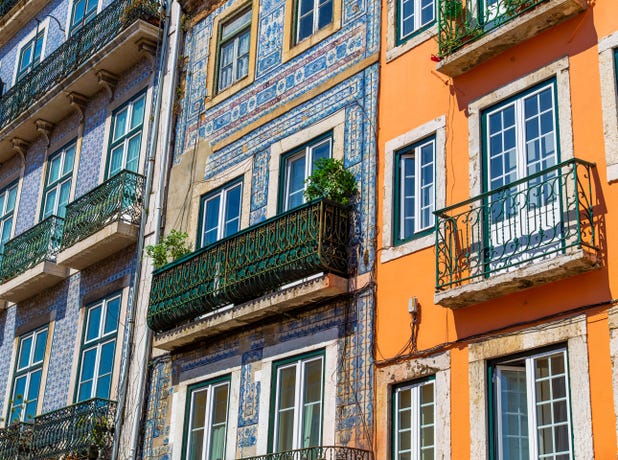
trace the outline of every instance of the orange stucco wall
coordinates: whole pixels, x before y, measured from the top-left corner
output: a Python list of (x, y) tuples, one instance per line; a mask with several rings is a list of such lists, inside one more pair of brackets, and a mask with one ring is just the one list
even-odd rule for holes
[[(407, 309), (409, 297), (417, 297), (421, 312), (416, 348), (420, 351), (475, 335), (588, 305), (601, 304), (595, 308), (584, 309), (587, 319), (592, 421), (595, 457), (601, 459), (616, 458), (616, 432), (608, 318), (609, 301), (618, 297), (618, 183), (607, 183), (597, 40), (618, 30), (618, 6), (614, 0), (597, 0), (584, 12), (508, 50), (460, 76), (452, 79), (436, 71), (436, 63), (429, 58), (437, 52), (436, 38), (431, 38), (388, 62), (384, 51), (381, 57), (378, 148), (379, 156), (378, 197), (378, 256), (377, 271), (376, 356), (378, 371), (383, 362), (396, 356), (410, 339), (410, 315)], [(432, 246), (384, 263), (380, 262), (385, 197), (392, 193), (392, 185), (384, 182), (385, 143), (439, 116), (446, 116), (446, 205), (470, 198), (467, 104), (564, 56), (568, 56), (574, 156), (596, 163), (597, 202), (595, 212), (600, 218), (603, 266), (595, 270), (454, 311), (434, 304), (435, 266), (435, 250)], [(468, 345), (465, 340), (451, 348), (451, 458), (469, 459), (470, 432), (468, 372)], [(389, 409), (376, 406), (376, 447), (379, 458), (390, 455)], [(387, 50), (388, 4), (383, 2), (382, 49)], [(403, 357), (400, 366), (414, 359)], [(387, 392), (387, 388), (378, 388), (375, 392)]]

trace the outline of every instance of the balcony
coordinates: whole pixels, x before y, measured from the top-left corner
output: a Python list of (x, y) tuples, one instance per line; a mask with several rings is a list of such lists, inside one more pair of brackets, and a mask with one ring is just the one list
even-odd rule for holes
[(454, 309), (489, 300), (530, 287), (561, 279), (596, 268), (600, 265), (597, 224), (593, 214), (594, 199), (592, 175), (595, 165), (581, 160), (572, 159), (495, 190), (435, 212), (437, 221), (436, 244), (436, 303)]
[(112, 177), (94, 189), (71, 203), (67, 206), (60, 252), (57, 257), (57, 263), (79, 270), (83, 269), (99, 261), (136, 242), (142, 213), (144, 177), (135, 173), (125, 170)]
[(0, 163), (4, 161), (11, 155), (11, 139), (18, 138), (20, 143), (33, 141), (42, 132), (49, 132), (51, 126), (63, 119), (75, 108), (82, 110), (88, 98), (103, 88), (111, 92), (119, 76), (146, 55), (154, 53), (160, 32), (158, 12), (142, 3), (134, 5), (128, 0), (115, 0), (77, 33), (69, 38), (30, 72), (6, 92), (0, 99)]
[(586, 9), (586, 0), (499, 0), (488, 7), (481, 7), (478, 2), (459, 0), (440, 0), (438, 12), (438, 54), (441, 60), (436, 67), (439, 71), (452, 77), (458, 76), (507, 49), (530, 38)]
[(52, 216), (6, 243), (0, 267), (0, 299), (8, 300), (12, 302), (19, 302), (39, 292), (56, 284), (68, 276), (68, 269), (55, 263), (57, 253), (61, 243), (64, 220), (56, 216)]
[[(148, 325), (157, 332), (168, 331), (178, 326), (196, 319), (205, 320), (204, 315), (216, 318), (218, 314), (232, 314), (227, 320), (216, 322), (220, 332), (287, 309), (296, 308), (306, 303), (347, 291), (347, 283), (338, 283), (328, 276), (347, 277), (347, 267), (350, 220), (349, 209), (325, 200), (310, 203), (270, 219), (194, 252), (156, 271), (153, 276), (148, 317)], [(311, 290), (302, 283), (290, 284), (320, 273), (327, 274), (314, 280), (318, 288)], [(286, 302), (275, 300), (286, 293), (307, 289), (303, 297), (294, 295)], [(234, 303), (232, 310), (221, 308)]]
[(26, 423), (15, 423), (5, 428), (0, 429), (0, 459), (17, 459), (28, 458), (30, 453), (30, 446), (32, 438), (32, 424)]
[(253, 457), (246, 458), (243, 460), (371, 460), (372, 456), (371, 452), (366, 450), (340, 446), (318, 446), (294, 450), (267, 454)]

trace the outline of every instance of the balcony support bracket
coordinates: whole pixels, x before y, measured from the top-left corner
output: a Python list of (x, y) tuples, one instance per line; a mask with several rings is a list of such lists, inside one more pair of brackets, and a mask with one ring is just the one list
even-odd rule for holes
[(115, 74), (103, 69), (99, 69), (96, 73), (99, 85), (105, 89), (108, 95), (108, 99), (110, 102), (113, 98), (113, 92), (120, 78)]
[(35, 121), (35, 125), (38, 132), (45, 138), (46, 142), (46, 146), (49, 147), (50, 143), (51, 132), (55, 126), (55, 124), (42, 119), (38, 119)]
[(70, 92), (66, 94), (69, 101), (70, 106), (78, 112), (80, 116), (79, 122), (82, 124), (84, 120), (84, 110), (87, 104), (89, 99), (85, 96), (79, 93), (75, 92)]
[(156, 54), (157, 47), (157, 43), (153, 40), (147, 38), (141, 37), (143, 38), (138, 39), (135, 43), (138, 49), (139, 54), (143, 57), (149, 60), (150, 64), (154, 66), (154, 58)]
[(25, 162), (25, 157), (28, 150), (31, 144), (27, 141), (21, 138), (15, 137), (11, 140), (13, 150), (20, 154), (24, 160)]

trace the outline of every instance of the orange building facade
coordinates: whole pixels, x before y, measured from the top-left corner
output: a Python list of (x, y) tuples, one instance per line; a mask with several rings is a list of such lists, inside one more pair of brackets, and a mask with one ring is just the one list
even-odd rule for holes
[(612, 0), (491, 1), (462, 3), (447, 0), (386, 0), (383, 4), (378, 146), (376, 368), (376, 459), (444, 458), (467, 459), (546, 458), (608, 459), (617, 457), (618, 357), (618, 146), (617, 109), (618, 9)]

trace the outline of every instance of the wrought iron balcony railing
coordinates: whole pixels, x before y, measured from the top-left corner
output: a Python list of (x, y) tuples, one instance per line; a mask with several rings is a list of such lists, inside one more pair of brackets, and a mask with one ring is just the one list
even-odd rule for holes
[(54, 261), (60, 247), (64, 223), (64, 219), (56, 216), (51, 216), (32, 228), (12, 239), (5, 244), (0, 267), (0, 281), (4, 282), (20, 274), (33, 267), (39, 263), (46, 260)]
[(155, 1), (149, 2), (133, 2), (129, 0), (114, 0), (82, 29), (68, 39), (53, 52), (21, 79), (0, 98), (0, 130), (8, 125), (57, 84), (84, 66), (93, 55), (113, 40), (113, 38), (137, 20), (142, 19), (153, 22), (158, 20)]
[(288, 451), (265, 454), (264, 455), (246, 458), (243, 460), (372, 460), (372, 455), (370, 451), (359, 449), (340, 446), (317, 446), (312, 447)]
[(116, 402), (102, 399), (92, 399), (87, 401), (79, 403), (51, 412), (36, 417), (32, 428), (31, 457), (39, 460), (46, 459), (56, 459), (63, 455), (71, 454), (83, 458), (91, 448), (103, 452), (111, 447), (113, 440), (116, 409)]
[(439, 0), (438, 15), (438, 33), (439, 57), (446, 57), (459, 49), (518, 16), (548, 0), (498, 0), (489, 6), (483, 6), (491, 2), (473, 2), (469, 0)]
[(598, 251), (596, 231), (593, 212), (593, 196), (592, 171), (594, 164), (576, 159), (571, 159), (510, 184), (455, 205), (436, 211), (436, 290), (443, 290), (464, 285), (474, 280), (486, 278), (493, 274), (504, 273), (517, 266), (564, 253), (570, 248), (584, 248), (593, 253)]
[(66, 211), (64, 229), (62, 239), (61, 249), (65, 249), (95, 233), (113, 222), (119, 221), (136, 224), (140, 221), (143, 203), (143, 195), (144, 177), (131, 171), (124, 170), (114, 176), (68, 205)]
[(328, 272), (345, 276), (347, 272), (349, 229), (349, 209), (322, 199), (270, 219), (194, 252), (156, 271), (153, 276), (148, 317), (148, 325), (156, 331), (164, 331), (232, 303), (241, 303), (261, 296), (286, 284), (320, 272)]
[(14, 423), (5, 428), (0, 429), (0, 459), (4, 459), (8, 460), (29, 458), (31, 448), (32, 432), (32, 424), (28, 423)]
[(18, 2), (20, 0), (4, 0), (0, 1), (0, 18), (4, 17)]

